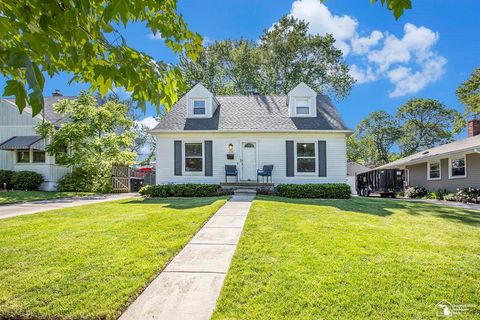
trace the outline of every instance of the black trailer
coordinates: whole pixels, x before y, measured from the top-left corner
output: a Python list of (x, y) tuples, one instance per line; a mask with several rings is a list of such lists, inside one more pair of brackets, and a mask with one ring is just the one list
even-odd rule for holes
[(361, 196), (368, 196), (372, 193), (379, 193), (381, 197), (395, 197), (396, 193), (403, 191), (405, 178), (405, 171), (396, 169), (377, 169), (356, 175), (356, 186), (357, 194)]

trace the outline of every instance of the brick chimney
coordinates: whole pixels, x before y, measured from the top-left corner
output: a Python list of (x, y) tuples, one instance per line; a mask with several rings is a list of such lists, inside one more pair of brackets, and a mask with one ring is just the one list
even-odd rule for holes
[(480, 134), (480, 119), (473, 119), (469, 121), (468, 120), (467, 129), (468, 133), (468, 137), (472, 137)]

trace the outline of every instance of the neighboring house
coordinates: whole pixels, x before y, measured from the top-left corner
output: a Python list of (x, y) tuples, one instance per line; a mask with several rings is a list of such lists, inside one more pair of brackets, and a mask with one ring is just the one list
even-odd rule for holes
[(430, 191), (441, 189), (445, 189), (450, 192), (454, 192), (459, 188), (464, 188), (471, 187), (480, 188), (480, 120), (476, 119), (468, 122), (468, 138), (432, 148), (423, 151), (379, 167), (379, 169), (384, 168), (397, 168), (406, 170), (406, 184), (410, 186), (418, 186), (423, 187)]
[(356, 189), (356, 175), (362, 173), (372, 170), (371, 168), (365, 166), (355, 162), (348, 162), (347, 165), (347, 182), (350, 186), (353, 194), (357, 194)]
[(54, 123), (58, 123), (62, 120), (59, 114), (53, 112), (53, 104), (62, 99), (69, 98), (58, 95), (57, 96), (45, 97), (45, 111), (38, 115), (32, 118), (31, 108), (28, 105), (21, 114), (15, 104), (14, 99), (0, 98), (0, 169), (19, 171), (34, 171), (43, 175), (45, 181), (41, 186), (41, 190), (55, 190), (58, 179), (70, 170), (66, 167), (57, 165), (53, 156), (49, 156), (45, 151), (45, 141), (39, 137), (35, 130), (36, 125), (43, 121), (43, 115), (47, 121)]
[[(175, 183), (221, 183), (225, 181), (225, 165), (235, 165), (238, 170), (238, 180), (243, 181), (257, 181), (257, 170), (266, 165), (273, 165), (273, 183), (347, 183), (346, 138), (353, 132), (346, 127), (329, 99), (325, 96), (319, 95), (305, 84), (301, 83), (289, 92), (287, 96), (265, 96), (261, 95), (239, 96), (215, 96), (199, 83), (179, 100), (151, 132), (156, 138), (157, 143), (156, 158), (157, 163), (156, 174), (156, 184)], [(235, 177), (229, 177), (229, 182), (236, 181)]]

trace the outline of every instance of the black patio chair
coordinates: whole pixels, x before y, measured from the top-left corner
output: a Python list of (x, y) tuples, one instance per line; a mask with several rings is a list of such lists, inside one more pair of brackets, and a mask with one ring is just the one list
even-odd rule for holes
[(225, 182), (227, 182), (227, 177), (230, 176), (236, 176), (237, 181), (238, 183), (238, 171), (236, 165), (225, 165)]
[(262, 182), (264, 182), (266, 176), (267, 180), (267, 184), (268, 183), (268, 179), (270, 176), (270, 181), (272, 184), (272, 177), (273, 165), (264, 165), (262, 170), (257, 170), (257, 184), (259, 182), (259, 178), (258, 177), (261, 176), (262, 178)]

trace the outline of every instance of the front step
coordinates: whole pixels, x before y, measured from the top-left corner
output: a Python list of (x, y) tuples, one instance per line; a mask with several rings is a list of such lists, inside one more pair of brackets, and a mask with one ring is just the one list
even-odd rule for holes
[(239, 187), (234, 189), (234, 195), (256, 195), (257, 193), (256, 189), (253, 188)]

